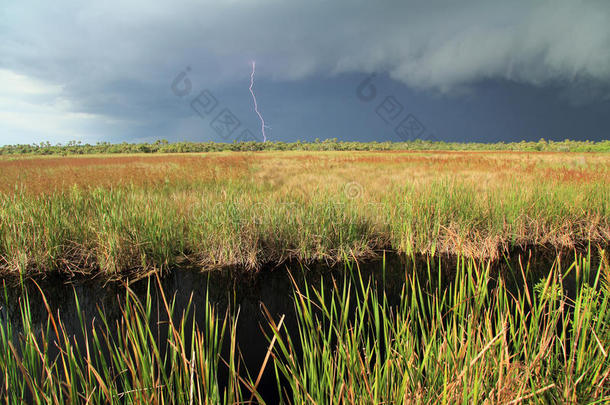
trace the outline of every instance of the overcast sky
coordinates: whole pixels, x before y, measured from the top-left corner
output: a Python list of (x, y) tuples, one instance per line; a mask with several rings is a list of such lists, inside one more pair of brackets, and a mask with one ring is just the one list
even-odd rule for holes
[(418, 138), (467, 141), (504, 141), (548, 139), (610, 139), (610, 1), (491, 1), (251, 0), (211, 1), (22, 1), (3, 0), (0, 4), (0, 144), (79, 141), (151, 141), (156, 139), (230, 142), (241, 137), (261, 138), (260, 120), (254, 111), (249, 89), (252, 59), (256, 61), (255, 90), (270, 140), (288, 141), (333, 138), (348, 140), (395, 140)]

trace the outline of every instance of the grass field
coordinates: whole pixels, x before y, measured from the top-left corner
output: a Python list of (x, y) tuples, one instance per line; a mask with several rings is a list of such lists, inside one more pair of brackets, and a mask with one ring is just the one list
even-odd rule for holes
[[(159, 270), (176, 272), (231, 267), (253, 276), (267, 264), (287, 263), (285, 270), (298, 271), (305, 262), (338, 263), (342, 280), (317, 288), (312, 270), (303, 284), (274, 290), (274, 299), (288, 298), (294, 309), (289, 322), (284, 315), (266, 312), (266, 320), (247, 335), (264, 334), (268, 343), (260, 369), (245, 368), (237, 337), (239, 308), (222, 313), (206, 294), (198, 323), (175, 307), (175, 295), (153, 301), (152, 286), (141, 296), (125, 288), (119, 319), (109, 320), (101, 308), (94, 318), (84, 319), (79, 300), (97, 301), (74, 293), (78, 334), (68, 315), (52, 310), (42, 290), (45, 315), (36, 315), (25, 287), (16, 302), (10, 300), (6, 283), (0, 317), (0, 395), (6, 403), (28, 402), (44, 404), (81, 403), (265, 403), (269, 393), (259, 386), (264, 369), (274, 371), (275, 394), (286, 403), (346, 404), (427, 403), (606, 403), (610, 397), (610, 270), (607, 253), (610, 240), (610, 153), (462, 151), (290, 151), (222, 152), (195, 154), (126, 154), (71, 156), (0, 155), (0, 268), (3, 277), (20, 276), (21, 284), (52, 274), (118, 279), (143, 277)], [(376, 276), (382, 274), (384, 287), (361, 275), (359, 264), (376, 255), (384, 255)], [(550, 252), (551, 261), (533, 263), (523, 254), (515, 261), (504, 254), (527, 248)], [(392, 288), (402, 288), (397, 303), (390, 304), (385, 291), (386, 271), (393, 274)], [(384, 250), (398, 252), (403, 263), (387, 269)], [(179, 285), (179, 289), (202, 289), (202, 285)], [(227, 283), (227, 295), (236, 294)]]
[(344, 257), (364, 259), (386, 248), (409, 254), (451, 254), (496, 259), (506, 250), (520, 246), (540, 246), (560, 250), (591, 245), (607, 246), (610, 239), (610, 154), (601, 153), (437, 151), (287, 152), (222, 152), (202, 154), (102, 155), (61, 157), (3, 156), (0, 161), (0, 267), (5, 274), (34, 274), (52, 271), (118, 276), (183, 265), (202, 267), (235, 266), (254, 271), (265, 263), (276, 263), (288, 259), (337, 261)]

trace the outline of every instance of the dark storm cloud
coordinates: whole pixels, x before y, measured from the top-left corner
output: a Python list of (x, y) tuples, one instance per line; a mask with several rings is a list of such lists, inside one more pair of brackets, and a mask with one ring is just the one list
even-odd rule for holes
[(69, 102), (73, 111), (112, 117), (123, 121), (160, 120), (180, 115), (167, 88), (173, 77), (188, 65), (192, 67), (193, 79), (208, 86), (222, 86), (243, 79), (250, 58), (260, 61), (257, 77), (283, 81), (345, 73), (385, 72), (393, 79), (412, 87), (439, 93), (458, 94), (485, 80), (505, 80), (537, 86), (561, 87), (566, 95), (579, 103), (608, 98), (610, 77), (610, 5), (605, 1), (372, 1), (326, 1), (234, 0), (230, 1), (174, 1), (170, 2), (114, 1), (84, 3), (75, 1), (39, 2), (8, 2), (1, 5), (0, 40), (0, 68), (61, 87), (60, 96)]

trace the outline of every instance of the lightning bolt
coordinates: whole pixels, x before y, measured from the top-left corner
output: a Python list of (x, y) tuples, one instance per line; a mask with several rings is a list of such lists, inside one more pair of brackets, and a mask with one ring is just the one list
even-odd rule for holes
[(267, 138), (266, 137), (265, 128), (268, 128), (265, 124), (265, 122), (261, 114), (258, 109), (257, 99), (253, 90), (254, 83), (255, 67), (255, 61), (251, 61), (252, 66), (252, 70), (250, 80), (250, 85), (249, 90), (252, 96), (252, 97), (254, 104), (254, 109), (259, 118), (261, 122), (261, 130), (263, 138), (263, 142), (266, 142)]

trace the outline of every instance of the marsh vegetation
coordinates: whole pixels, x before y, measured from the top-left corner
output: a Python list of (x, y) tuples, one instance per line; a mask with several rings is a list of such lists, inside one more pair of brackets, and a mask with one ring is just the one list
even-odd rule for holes
[(71, 157), (25, 157), (0, 160), (0, 268), (4, 273), (33, 274), (52, 271), (95, 274), (109, 277), (167, 269), (177, 265), (196, 266), (205, 269), (234, 265), (253, 272), (265, 263), (280, 263), (286, 259), (338, 261), (345, 257), (362, 259), (376, 255), (384, 249), (411, 254), (443, 254), (496, 259), (513, 247), (538, 246), (559, 251), (607, 244), (610, 239), (610, 157), (606, 154), (450, 152), (289, 152)]
[(286, 151), (64, 156), (0, 156), (0, 266), (4, 287), (0, 313), (0, 395), (5, 403), (318, 403), (603, 403), (610, 398), (610, 270), (607, 251), (610, 239), (610, 155), (602, 153), (442, 151)]
[[(211, 297), (210, 284), (182, 285), (168, 295), (158, 277), (140, 281), (138, 292), (127, 287), (115, 300), (113, 316), (98, 307), (83, 308), (78, 294), (72, 292), (72, 311), (60, 312), (37, 286), (23, 292), (18, 300), (10, 300), (5, 286), (5, 305), (12, 309), (12, 319), (4, 309), (0, 329), (0, 366), (3, 371), (0, 393), (7, 403), (163, 403), (361, 403), (604, 403), (610, 396), (609, 270), (606, 258), (577, 255), (563, 262), (558, 259), (544, 272), (532, 269), (527, 262), (499, 274), (489, 263), (463, 258), (449, 266), (440, 261), (413, 263), (403, 275), (381, 263), (365, 271), (355, 262), (346, 262), (337, 277), (308, 274), (289, 266), (278, 276), (291, 285), (280, 293), (285, 303), (267, 308), (271, 297), (260, 295), (262, 315), (258, 326), (248, 317), (257, 306), (242, 300), (222, 311)], [(256, 349), (255, 361), (247, 360)], [(62, 289), (70, 297), (69, 286)], [(385, 292), (398, 289), (398, 295)]]

